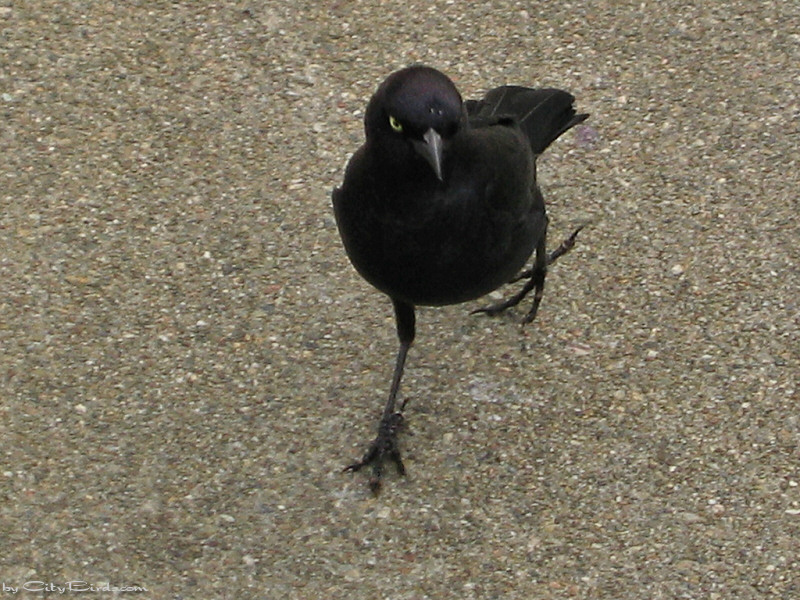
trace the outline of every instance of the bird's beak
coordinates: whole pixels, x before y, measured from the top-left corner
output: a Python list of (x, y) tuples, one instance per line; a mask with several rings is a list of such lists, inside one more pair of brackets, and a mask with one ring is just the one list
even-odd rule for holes
[(439, 180), (443, 181), (442, 169), (443, 141), (441, 135), (431, 127), (423, 134), (423, 140), (414, 142), (415, 149), (431, 166)]

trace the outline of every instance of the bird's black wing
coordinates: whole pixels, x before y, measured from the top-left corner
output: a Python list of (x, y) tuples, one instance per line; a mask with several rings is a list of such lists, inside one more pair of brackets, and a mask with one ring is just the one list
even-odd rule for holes
[(556, 139), (567, 130), (586, 119), (589, 114), (577, 114), (573, 105), (575, 98), (567, 92), (553, 88), (537, 89), (509, 85), (496, 88), (488, 92), (483, 99), (476, 101), (472, 100), (465, 103), (470, 122), (478, 127), (505, 119), (514, 119), (528, 139), (534, 154), (540, 154)]

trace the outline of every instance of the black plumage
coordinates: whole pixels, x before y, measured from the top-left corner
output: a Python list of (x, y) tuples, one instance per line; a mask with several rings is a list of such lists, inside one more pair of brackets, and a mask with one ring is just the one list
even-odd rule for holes
[[(482, 100), (464, 102), (453, 83), (442, 73), (427, 66), (414, 66), (393, 73), (380, 86), (367, 105), (365, 117), (366, 142), (349, 160), (342, 186), (333, 192), (333, 203), (339, 231), (352, 264), (365, 279), (393, 300), (400, 344), (392, 385), (377, 437), (362, 461), (346, 468), (352, 471), (373, 464), (372, 489), (379, 490), (383, 459), (392, 458), (400, 472), (404, 471), (395, 437), (402, 424), (402, 412), (394, 406), (407, 352), (415, 336), (415, 306), (454, 304), (476, 299), (515, 279), (527, 279), (520, 292), (507, 301), (475, 312), (496, 313), (516, 304), (534, 289), (534, 302), (523, 322), (534, 319), (542, 294), (547, 265), (572, 247), (577, 232), (548, 257), (545, 247), (547, 224), (545, 205), (536, 181), (535, 157), (564, 132), (588, 117), (575, 112), (573, 96), (561, 90), (503, 86), (490, 90)], [(535, 250), (533, 267), (515, 278)]]

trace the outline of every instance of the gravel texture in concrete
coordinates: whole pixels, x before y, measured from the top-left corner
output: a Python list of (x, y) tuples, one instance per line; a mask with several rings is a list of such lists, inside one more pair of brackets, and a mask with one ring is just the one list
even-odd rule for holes
[[(797, 1), (385, 2), (375, 0), (215, 2), (0, 1), (0, 482), (0, 583), (22, 598), (94, 588), (93, 597), (437, 600), (442, 599), (800, 599), (800, 304), (800, 200), (800, 5)], [(537, 321), (523, 330), (516, 321), (524, 311), (494, 319), (466, 314), (481, 304), (421, 310), (403, 387), (410, 433), (401, 439), (409, 476), (388, 475), (382, 496), (371, 497), (363, 474), (341, 474), (370, 441), (388, 388), (396, 342), (390, 303), (356, 275), (341, 248), (329, 200), (349, 155), (361, 142), (363, 109), (374, 88), (389, 72), (420, 61), (449, 73), (467, 98), (504, 83), (563, 87), (592, 118), (548, 149), (538, 168), (551, 215), (551, 245), (585, 222), (577, 247), (552, 269)]]

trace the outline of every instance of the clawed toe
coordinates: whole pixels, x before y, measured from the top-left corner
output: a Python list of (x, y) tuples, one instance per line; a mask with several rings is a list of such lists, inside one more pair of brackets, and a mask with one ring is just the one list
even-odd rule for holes
[(568, 237), (559, 245), (560, 246), (548, 256), (547, 261), (548, 265), (554, 263), (557, 259), (566, 254), (574, 247), (578, 234), (586, 225), (581, 225)]
[(355, 472), (368, 465), (372, 465), (372, 472), (369, 482), (370, 488), (374, 495), (380, 491), (383, 472), (383, 464), (388, 459), (395, 464), (398, 474), (405, 475), (405, 467), (402, 460), (397, 439), (398, 432), (403, 428), (404, 418), (402, 411), (405, 405), (405, 401), (399, 411), (384, 416), (379, 426), (378, 434), (361, 460), (344, 468), (343, 472)]

